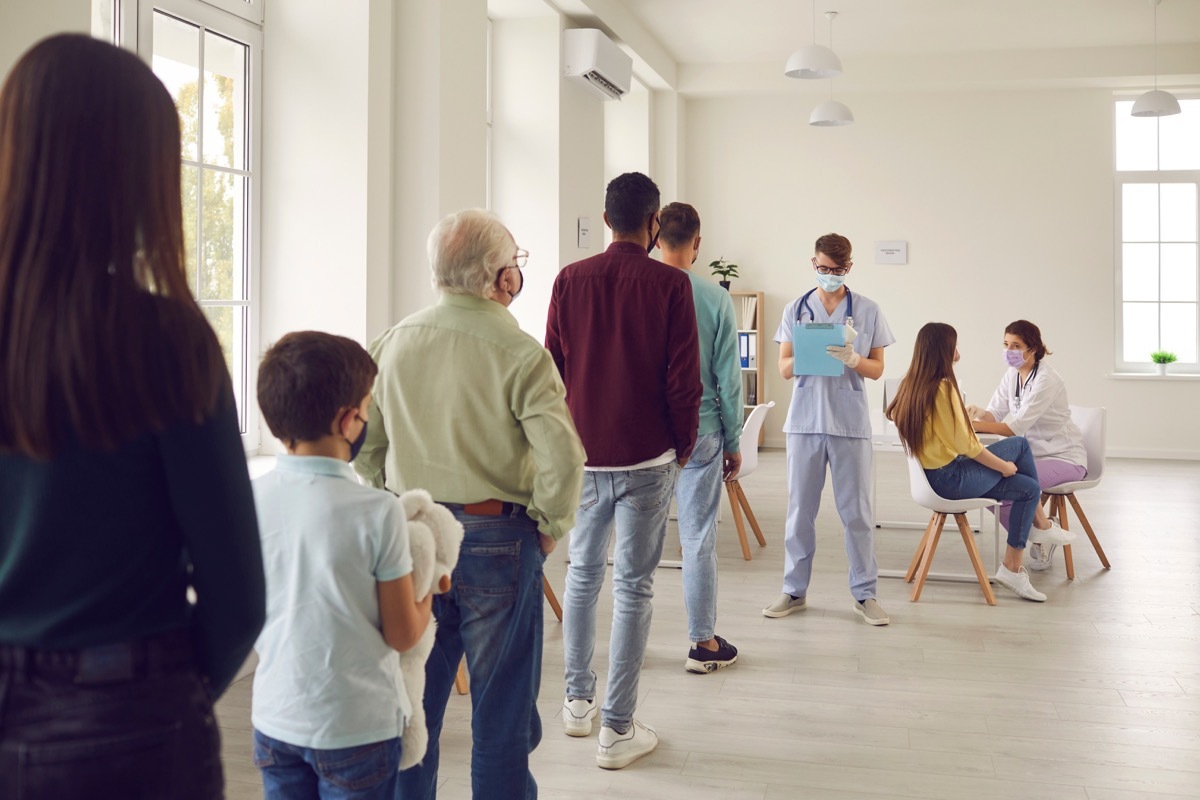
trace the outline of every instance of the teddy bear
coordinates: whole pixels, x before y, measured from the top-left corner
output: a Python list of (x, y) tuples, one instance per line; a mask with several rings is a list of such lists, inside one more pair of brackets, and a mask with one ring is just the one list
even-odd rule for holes
[[(422, 601), (431, 591), (442, 595), (450, 589), (452, 572), (457, 563), (464, 534), (462, 526), (448, 509), (434, 502), (428, 492), (413, 488), (399, 497), (406, 517), (413, 563), (412, 577), (415, 598)], [(431, 618), (429, 624), (415, 646), (399, 655), (400, 670), (412, 710), (402, 736), (402, 753), (399, 769), (404, 770), (419, 764), (425, 755), (428, 739), (423, 699), (426, 680), (426, 662), (433, 648), (436, 635), (436, 620)]]

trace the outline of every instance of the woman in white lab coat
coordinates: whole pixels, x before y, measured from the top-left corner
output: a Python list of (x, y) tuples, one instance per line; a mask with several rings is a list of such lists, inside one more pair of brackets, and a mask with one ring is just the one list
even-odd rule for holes
[[(1028, 440), (1035, 459), (1039, 483), (1043, 489), (1082, 479), (1087, 473), (1087, 457), (1080, 430), (1072, 421), (1064, 380), (1053, 367), (1043, 362), (1044, 357), (1050, 354), (1036, 325), (1026, 320), (1017, 320), (1006, 327), (1002, 355), (1008, 367), (985, 410), (972, 405), (968, 409), (975, 432), (1023, 436)], [(1056, 542), (1034, 543), (1029, 549), (1030, 567), (1034, 571), (1048, 568)], [(1007, 502), (1000, 509), (1000, 521), (1007, 531), (1010, 508)], [(1074, 536), (1056, 528), (1055, 533), (1066, 539)]]

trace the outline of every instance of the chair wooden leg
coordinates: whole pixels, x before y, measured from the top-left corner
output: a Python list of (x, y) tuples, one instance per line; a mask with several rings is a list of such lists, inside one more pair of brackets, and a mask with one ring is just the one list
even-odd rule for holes
[(911, 602), (918, 601), (929, 572), (933, 558), (946, 518), (946, 514), (938, 514), (935, 527), (923, 554), (910, 597)]
[(736, 493), (740, 501), (742, 507), (754, 533), (760, 547), (766, 547), (766, 542), (760, 527), (754, 515), (743, 489), (738, 481), (733, 481), (736, 487)]
[(469, 691), (468, 672), (467, 674), (465, 656), (460, 662), (455, 680), (455, 687), (459, 695), (466, 695)]
[(934, 513), (926, 527), (912, 560), (905, 575), (905, 583), (912, 583), (915, 577), (918, 565), (926, 547), (938, 515)]
[[(1069, 530), (1069, 521), (1066, 512), (1066, 503), (1064, 497), (1060, 495), (1055, 495), (1052, 504), (1052, 509), (1063, 531)], [(1072, 545), (1063, 545), (1063, 553), (1067, 576), (1069, 580), (1073, 580), (1075, 576), (1073, 558)]]
[(1065, 497), (1070, 503), (1081, 523), (1105, 569), (1111, 569), (1111, 565), (1104, 552), (1099, 542), (1074, 493), (1071, 493)]
[(975, 542), (975, 538), (964, 514), (955, 514), (955, 519), (967, 550), (968, 555), (978, 579), (985, 601), (990, 605), (995, 605), (996, 601), (987, 575), (984, 569), (981, 557)]
[(547, 577), (543, 574), (543, 586), (545, 598), (549, 603), (558, 621), (562, 623), (563, 615), (561, 606)]
[(731, 481), (726, 483), (726, 488), (734, 519), (735, 525), (739, 538), (744, 560), (748, 561), (752, 560), (744, 524), (742, 516), (740, 504), (737, 493), (737, 481)]

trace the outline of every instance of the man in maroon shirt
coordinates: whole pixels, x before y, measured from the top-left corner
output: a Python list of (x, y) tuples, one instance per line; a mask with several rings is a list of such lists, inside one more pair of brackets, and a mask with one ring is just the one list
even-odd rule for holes
[(606, 252), (565, 267), (555, 281), (547, 318), (547, 345), (567, 388), (567, 403), (588, 456), (581, 503), (569, 544), (569, 563), (563, 607), (566, 696), (561, 714), (567, 735), (589, 736), (597, 712), (595, 674), (591, 669), (595, 638), (595, 608), (606, 570), (610, 532), (616, 523), (613, 581), (614, 604), (607, 691), (603, 707), (597, 765), (619, 770), (657, 747), (657, 735), (634, 718), (638, 681), (650, 626), (653, 573), (661, 557), (669, 505), (678, 471), (690, 456), (696, 438), (701, 393), (697, 328), (691, 286), (686, 274), (648, 257), (658, 233), (659, 189), (647, 176), (626, 172), (607, 187), (604, 221), (613, 230), (613, 242)]

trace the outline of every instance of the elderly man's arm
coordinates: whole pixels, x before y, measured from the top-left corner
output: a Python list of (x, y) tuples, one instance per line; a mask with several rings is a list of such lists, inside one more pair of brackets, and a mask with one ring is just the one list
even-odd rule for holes
[(527, 511), (537, 523), (547, 554), (553, 547), (552, 542), (559, 540), (573, 527), (581, 493), (586, 456), (565, 401), (565, 390), (553, 360), (547, 351), (543, 350), (518, 376), (513, 410), (530, 445), (535, 470), (531, 500)]
[[(382, 378), (377, 376), (373, 389), (371, 402), (368, 411), (367, 435), (362, 448), (352, 464), (356, 472), (374, 488), (385, 488), (386, 478), (385, 467), (389, 441), (383, 412), (380, 406), (384, 391)], [(368, 346), (368, 351), (375, 363), (380, 364), (383, 345), (388, 336), (387, 331)]]

